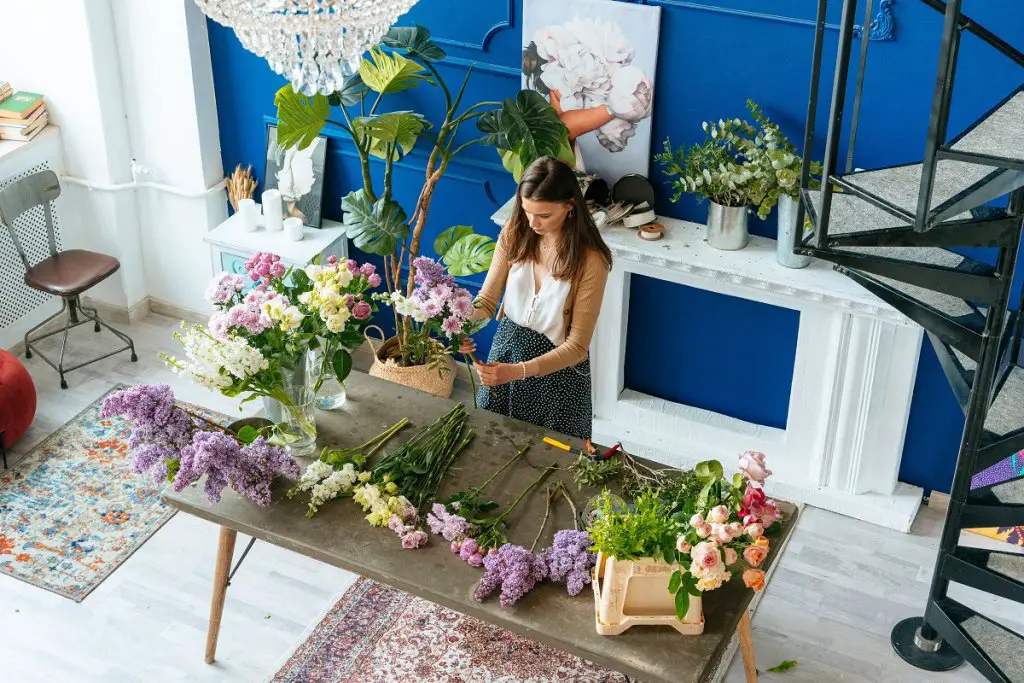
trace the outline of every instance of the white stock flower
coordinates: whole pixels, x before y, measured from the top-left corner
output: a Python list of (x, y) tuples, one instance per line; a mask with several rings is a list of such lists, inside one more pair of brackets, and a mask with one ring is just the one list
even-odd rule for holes
[(302, 323), (304, 317), (300, 310), (294, 306), (289, 306), (281, 311), (280, 323), (279, 324), (281, 330), (286, 331), (290, 331), (298, 328)]

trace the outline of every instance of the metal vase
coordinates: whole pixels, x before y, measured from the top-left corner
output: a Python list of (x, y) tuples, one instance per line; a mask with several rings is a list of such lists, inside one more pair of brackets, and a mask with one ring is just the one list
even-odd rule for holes
[(724, 206), (710, 200), (709, 215), (707, 225), (707, 242), (709, 246), (722, 250), (738, 250), (743, 248), (749, 243), (748, 220), (747, 206), (732, 207)]
[(778, 202), (778, 214), (777, 257), (778, 263), (786, 267), (795, 269), (807, 267), (812, 259), (808, 256), (794, 253), (791, 245), (798, 244), (802, 241), (803, 231), (797, 229), (797, 220), (798, 206), (797, 201), (787, 196), (781, 196)]

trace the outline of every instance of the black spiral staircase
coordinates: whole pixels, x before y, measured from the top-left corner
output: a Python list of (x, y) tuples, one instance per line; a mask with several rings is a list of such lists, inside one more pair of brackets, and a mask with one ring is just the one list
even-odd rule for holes
[[(947, 597), (951, 581), (1024, 604), (1024, 555), (960, 546), (961, 529), (1024, 525), (1024, 478), (971, 490), (972, 476), (1024, 449), (1024, 356), (1021, 349), (1024, 301), (1010, 302), (1010, 291), (1024, 224), (1024, 85), (1015, 89), (967, 130), (949, 140), (947, 128), (961, 34), (968, 31), (1023, 68), (1024, 54), (961, 12), (963, 0), (920, 0), (944, 14), (939, 65), (923, 162), (856, 172), (836, 173), (858, 0), (843, 0), (837, 56), (821, 189), (808, 188), (810, 154), (805, 154), (799, 226), (808, 215), (814, 232), (794, 246), (795, 251), (823, 259), (925, 328), (966, 419), (947, 514), (924, 616), (901, 621), (892, 631), (891, 644), (902, 658), (919, 668), (935, 671), (949, 670), (967, 660), (991, 682), (1024, 683), (1024, 636)], [(813, 143), (827, 0), (819, 0), (804, 150)], [(996, 255), (994, 266), (959, 254), (953, 248), (990, 247)], [(854, 118), (859, 101), (867, 43), (862, 45)]]

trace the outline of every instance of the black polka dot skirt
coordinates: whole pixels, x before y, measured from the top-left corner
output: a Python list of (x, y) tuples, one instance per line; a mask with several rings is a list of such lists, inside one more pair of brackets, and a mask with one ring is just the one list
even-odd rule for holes
[[(479, 387), (478, 403), (481, 408), (544, 427), (553, 431), (584, 439), (590, 438), (592, 433), (592, 410), (590, 362), (586, 360), (578, 364), (542, 377), (531, 377), (495, 387)], [(554, 349), (554, 345), (545, 335), (519, 325), (506, 317), (501, 320), (488, 357), (488, 362), (516, 364), (532, 360)]]

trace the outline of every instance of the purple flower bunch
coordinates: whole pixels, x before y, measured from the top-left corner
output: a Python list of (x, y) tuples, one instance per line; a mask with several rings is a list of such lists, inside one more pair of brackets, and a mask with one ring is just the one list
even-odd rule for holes
[(428, 541), (428, 536), (426, 532), (416, 527), (415, 522), (415, 516), (410, 520), (405, 520), (396, 514), (392, 514), (388, 522), (388, 528), (395, 532), (401, 539), (402, 547), (406, 549), (417, 549), (426, 545)]
[[(460, 541), (468, 537), (475, 531), (475, 527), (462, 516), (449, 512), (443, 503), (434, 503), (431, 510), (427, 515), (427, 523), (432, 533), (442, 536), (446, 541)], [(461, 505), (457, 502), (451, 505), (457, 511)]]
[(268, 444), (263, 437), (257, 437), (252, 443), (244, 444), (224, 431), (203, 430), (198, 427), (194, 418), (176, 404), (172, 390), (166, 385), (139, 385), (111, 394), (104, 401), (100, 417), (123, 416), (132, 422), (132, 436), (129, 444), (133, 454), (132, 470), (137, 473), (150, 472), (155, 482), (165, 481), (173, 471), (173, 490), (180, 491), (206, 475), (204, 489), (209, 500), (214, 503), (219, 502), (224, 488), (228, 486), (262, 506), (270, 505), (271, 484), (277, 474), (296, 479), (300, 476), (299, 466), (282, 448)]
[(490, 595), (495, 589), (500, 587), (500, 603), (504, 608), (515, 604), (527, 593), (547, 577), (548, 569), (544, 559), (535, 555), (524, 547), (506, 543), (494, 554), (489, 554), (483, 561), (485, 572), (476, 589), (474, 596), (480, 602)]
[(474, 312), (473, 298), (469, 291), (456, 285), (454, 278), (446, 272), (441, 264), (427, 257), (418, 257), (412, 262), (416, 270), (413, 298), (419, 302), (421, 310), (428, 319), (441, 319), (440, 330), (450, 339), (462, 333), (465, 325)]
[(244, 267), (253, 282), (259, 282), (263, 285), (267, 285), (272, 278), (280, 279), (284, 276), (286, 269), (284, 265), (280, 261), (280, 255), (265, 252), (258, 252), (244, 263)]
[(204, 293), (208, 301), (215, 305), (222, 305), (231, 302), (237, 294), (243, 290), (244, 286), (244, 280), (241, 275), (235, 274), (222, 273), (213, 279)]
[(568, 595), (577, 596), (591, 580), (591, 568), (595, 565), (596, 555), (589, 550), (593, 543), (587, 531), (562, 530), (555, 533), (554, 544), (541, 555), (547, 566), (548, 576), (551, 580), (566, 583)]

